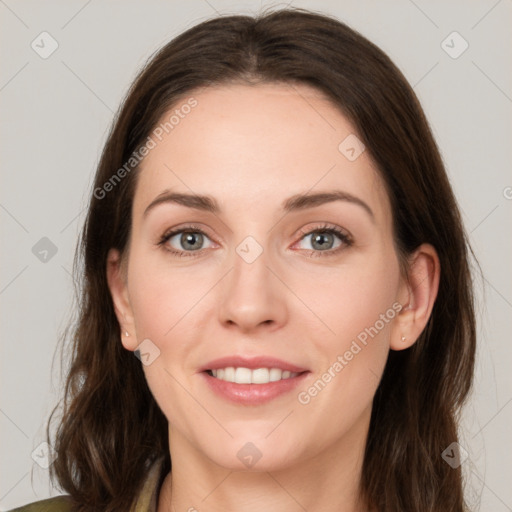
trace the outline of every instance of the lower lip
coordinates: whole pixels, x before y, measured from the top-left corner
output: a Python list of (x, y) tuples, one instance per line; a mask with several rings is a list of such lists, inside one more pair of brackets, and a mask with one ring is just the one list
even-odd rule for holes
[(256, 405), (268, 402), (275, 398), (291, 391), (301, 383), (309, 372), (306, 371), (294, 377), (264, 384), (239, 384), (218, 379), (210, 375), (206, 372), (202, 372), (203, 377), (205, 378), (207, 383), (215, 393), (231, 401), (239, 404)]

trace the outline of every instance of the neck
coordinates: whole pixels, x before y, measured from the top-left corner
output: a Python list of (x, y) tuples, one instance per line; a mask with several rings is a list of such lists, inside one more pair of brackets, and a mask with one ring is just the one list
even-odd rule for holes
[[(268, 471), (243, 471), (226, 469), (216, 464), (197, 449), (177, 431), (171, 429), (169, 438), (173, 470), (166, 478), (161, 488), (158, 505), (158, 512), (196, 511), (221, 512), (228, 510), (243, 510), (247, 512), (266, 510), (288, 512), (308, 511), (337, 512), (361, 512), (363, 508), (358, 499), (358, 495), (367, 430), (357, 428), (312, 457), (300, 458), (284, 468)], [(364, 420), (367, 426), (369, 421), (369, 416)]]

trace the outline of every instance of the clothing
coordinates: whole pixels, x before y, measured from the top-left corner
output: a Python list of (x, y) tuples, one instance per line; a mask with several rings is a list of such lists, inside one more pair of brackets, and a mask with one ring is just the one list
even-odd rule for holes
[[(141, 491), (135, 500), (129, 512), (156, 512), (160, 489), (159, 485), (161, 478), (161, 474), (164, 458), (162, 457), (155, 461), (151, 467), (145, 480)], [(63, 495), (39, 501), (11, 510), (10, 512), (73, 512), (70, 500), (68, 495)]]

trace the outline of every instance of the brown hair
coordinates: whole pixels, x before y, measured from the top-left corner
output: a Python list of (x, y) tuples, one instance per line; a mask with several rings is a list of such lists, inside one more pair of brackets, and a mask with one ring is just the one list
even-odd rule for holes
[(457, 416), (471, 386), (475, 351), (475, 321), (469, 258), (471, 252), (443, 163), (421, 106), (403, 75), (380, 49), (351, 28), (329, 16), (300, 9), (284, 9), (255, 16), (230, 16), (215, 18), (192, 27), (159, 50), (140, 73), (119, 110), (102, 153), (74, 268), (79, 284), (79, 317), (73, 332), (70, 367), (63, 400), (63, 414), (53, 442), (49, 433), (56, 407), (48, 420), (47, 435), (57, 454), (50, 474), (72, 498), (77, 510), (127, 511), (139, 491), (149, 465), (157, 458), (165, 456), (164, 473), (170, 470), (167, 421), (148, 388), (139, 359), (121, 346), (119, 326), (106, 280), (106, 255), (111, 247), (125, 255), (131, 227), (131, 210), (137, 175), (137, 166), (106, 193), (98, 192), (144, 143), (165, 112), (197, 88), (235, 82), (273, 82), (310, 84), (324, 93), (353, 124), (384, 179), (392, 205), (395, 242), (402, 260), (422, 243), (431, 243), (438, 252), (441, 268), (440, 286), (431, 317), (419, 340), (409, 349), (391, 353), (374, 400), (360, 488), (363, 501), (380, 512), (461, 512), (465, 509), (460, 468), (454, 470), (440, 457), (444, 449), (457, 439)]

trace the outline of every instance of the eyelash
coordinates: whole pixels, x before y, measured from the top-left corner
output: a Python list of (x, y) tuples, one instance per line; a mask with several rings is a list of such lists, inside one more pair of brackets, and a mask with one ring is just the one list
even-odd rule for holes
[[(335, 249), (331, 249), (323, 251), (313, 250), (304, 250), (309, 252), (308, 257), (327, 257), (336, 255), (339, 252), (354, 244), (351, 236), (337, 228), (326, 224), (324, 224), (307, 231), (300, 230), (301, 239), (314, 233), (327, 233), (335, 235), (341, 240), (342, 244)], [(177, 257), (196, 257), (203, 253), (204, 250), (194, 251), (178, 251), (164, 247), (168, 240), (177, 234), (184, 233), (199, 233), (209, 238), (207, 234), (199, 227), (194, 225), (190, 225), (165, 232), (157, 243), (158, 246), (162, 246), (166, 251)]]

